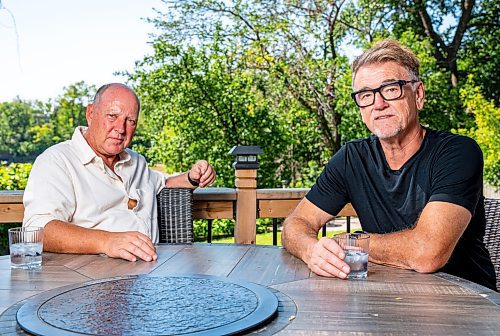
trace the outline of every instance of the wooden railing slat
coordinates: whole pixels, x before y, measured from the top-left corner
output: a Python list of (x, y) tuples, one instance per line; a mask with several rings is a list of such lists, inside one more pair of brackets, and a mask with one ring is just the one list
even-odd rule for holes
[(0, 203), (0, 223), (20, 223), (23, 221), (24, 207), (21, 201), (21, 204), (17, 203)]
[[(235, 189), (229, 188), (206, 188), (195, 191), (193, 199), (193, 215), (195, 219), (234, 219), (235, 211), (235, 206), (237, 201)], [(257, 189), (257, 214), (259, 218), (283, 218), (289, 215), (305, 195), (309, 189)], [(24, 209), (22, 201), (23, 193), (22, 189), (17, 191), (0, 191), (0, 223), (12, 223), (22, 222)], [(338, 216), (357, 216), (355, 211), (349, 203), (339, 212)]]

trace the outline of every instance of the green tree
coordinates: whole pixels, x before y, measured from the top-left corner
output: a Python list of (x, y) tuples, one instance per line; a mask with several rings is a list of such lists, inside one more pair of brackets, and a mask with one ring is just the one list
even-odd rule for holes
[(234, 50), (221, 50), (217, 44), (200, 50), (179, 47), (158, 41), (155, 45), (155, 55), (142, 61), (131, 78), (142, 101), (142, 111), (134, 148), (143, 153), (153, 162), (162, 162), (166, 164), (168, 172), (182, 171), (188, 169), (196, 160), (204, 158), (210, 161), (215, 167), (218, 173), (218, 185), (231, 186), (234, 182), (234, 173), (229, 164), (233, 160), (227, 153), (233, 145), (258, 145), (265, 149), (265, 154), (259, 159), (264, 163), (260, 172), (259, 181), (263, 186), (276, 186), (274, 171), (277, 165), (270, 149), (277, 151), (283, 146), (280, 117), (268, 109), (268, 100), (258, 88), (259, 84), (258, 78), (249, 75), (238, 59)]
[(493, 100), (488, 101), (483, 95), (480, 88), (474, 84), (473, 76), (470, 74), (466, 86), (460, 90), (460, 94), (467, 112), (474, 116), (476, 123), (475, 127), (468, 129), (459, 129), (458, 132), (469, 136), (476, 139), (482, 150), (484, 157), (484, 178), (494, 186), (500, 186), (500, 108), (494, 106)]
[(31, 103), (18, 100), (17, 101), (0, 103), (0, 153), (4, 153), (9, 154), (15, 157), (19, 155), (19, 148), (20, 144), (28, 139), (28, 130), (33, 126), (34, 120), (34, 114), (33, 107)]
[(36, 107), (32, 112), (35, 117), (36, 122), (27, 130), (27, 139), (19, 145), (19, 152), (23, 155), (38, 155), (53, 144), (70, 139), (76, 126), (87, 125), (86, 118), (86, 107), (95, 91), (95, 87), (82, 81), (72, 84), (64, 88), (64, 92), (59, 97), (44, 103), (40, 102), (36, 102)]
[(53, 137), (53, 141), (57, 143), (71, 138), (75, 127), (87, 125), (86, 118), (86, 107), (96, 90), (93, 85), (89, 85), (82, 81), (81, 81), (64, 88), (63, 94), (55, 99), (50, 117), (51, 128), (54, 132)]
[(411, 27), (420, 39), (427, 38), (432, 46), (432, 54), (436, 61), (438, 67), (449, 73), (449, 84), (454, 87), (458, 85), (461, 79), (466, 79), (468, 74), (475, 74), (474, 79), (480, 81), (484, 91), (498, 104), (498, 81), (497, 70), (499, 66), (500, 34), (499, 30), (500, 22), (500, 5), (499, 1), (483, 0), (463, 0), (459, 1), (441, 0), (408, 0), (402, 1), (388, 0), (376, 1), (381, 4), (383, 11), (393, 23), (391, 30), (398, 38)]

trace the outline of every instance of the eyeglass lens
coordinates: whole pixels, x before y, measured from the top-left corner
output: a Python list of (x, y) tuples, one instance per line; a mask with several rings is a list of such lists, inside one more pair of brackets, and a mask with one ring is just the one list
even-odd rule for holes
[(368, 106), (373, 104), (375, 100), (375, 93), (379, 92), (384, 100), (394, 100), (400, 98), (402, 94), (402, 87), (400, 83), (392, 83), (383, 85), (376, 89), (360, 92), (355, 95), (356, 103), (362, 107)]

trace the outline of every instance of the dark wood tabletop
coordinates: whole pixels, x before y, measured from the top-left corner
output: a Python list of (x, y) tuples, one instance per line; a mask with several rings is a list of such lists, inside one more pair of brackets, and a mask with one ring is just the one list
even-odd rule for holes
[[(371, 334), (466, 335), (500, 335), (500, 294), (462, 279), (440, 273), (434, 274), (421, 274), (411, 271), (370, 264), (368, 278), (363, 280), (345, 280), (325, 278), (312, 274), (304, 263), (278, 247), (247, 245), (194, 244), (190, 245), (161, 245), (157, 247), (158, 262), (130, 262), (99, 255), (79, 255), (44, 253), (42, 268), (38, 270), (10, 270), (10, 256), (0, 257), (0, 314), (22, 300), (51, 289), (92, 280), (120, 276), (147, 274), (161, 276), (184, 274), (202, 274), (244, 280), (263, 285), (291, 299), (296, 307), (296, 313), (287, 317), (287, 323), (277, 335)], [(0, 335), (5, 325), (0, 322)]]

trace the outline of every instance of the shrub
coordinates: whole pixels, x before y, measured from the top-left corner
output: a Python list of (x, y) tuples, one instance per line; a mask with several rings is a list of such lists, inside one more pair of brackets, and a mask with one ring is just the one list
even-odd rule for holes
[(27, 163), (12, 163), (6, 166), (4, 162), (0, 167), (0, 190), (24, 190), (26, 186), (27, 180), (33, 164)]

